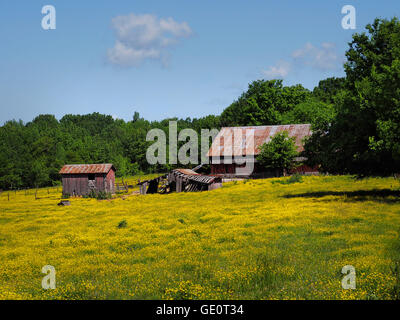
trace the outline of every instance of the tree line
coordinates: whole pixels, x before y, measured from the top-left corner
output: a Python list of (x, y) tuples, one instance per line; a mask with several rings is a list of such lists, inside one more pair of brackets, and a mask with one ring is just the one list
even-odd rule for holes
[(284, 86), (282, 80), (256, 80), (249, 84), (248, 89), (220, 114), (191, 119), (170, 118), (159, 121), (149, 121), (144, 119), (135, 111), (131, 121), (126, 121), (97, 113), (82, 115), (67, 114), (58, 120), (52, 115), (40, 115), (28, 123), (12, 120), (0, 127), (0, 188), (5, 189), (55, 185), (60, 181), (59, 170), (64, 164), (91, 163), (113, 163), (116, 167), (118, 176), (168, 171), (172, 165), (149, 165), (146, 160), (146, 150), (150, 143), (145, 141), (147, 132), (155, 127), (168, 132), (169, 120), (177, 121), (178, 131), (189, 127), (199, 133), (201, 129), (218, 129), (224, 126), (241, 126), (312, 123), (313, 135), (305, 143), (305, 155), (310, 165), (319, 165), (322, 172), (367, 175), (387, 175), (398, 171), (400, 167), (400, 23), (397, 17), (390, 20), (378, 19), (366, 26), (366, 32), (354, 34), (346, 54), (347, 61), (344, 65), (345, 77), (323, 79), (312, 91), (300, 85)]

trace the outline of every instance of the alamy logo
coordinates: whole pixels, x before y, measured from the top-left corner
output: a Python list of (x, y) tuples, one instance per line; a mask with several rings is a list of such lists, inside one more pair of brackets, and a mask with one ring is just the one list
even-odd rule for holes
[[(210, 162), (214, 164), (235, 164), (236, 175), (250, 175), (254, 169), (254, 129), (249, 129), (235, 128), (231, 131), (220, 134), (217, 129), (202, 129), (200, 138), (201, 146), (200, 159), (202, 164), (209, 164)], [(167, 138), (165, 132), (160, 129), (152, 129), (147, 133), (146, 140), (155, 142), (147, 148), (146, 157), (149, 164), (166, 164), (168, 159), (168, 164), (199, 164), (199, 140), (197, 132), (192, 129), (185, 128), (178, 133), (176, 121), (169, 121), (168, 158), (167, 155)], [(211, 148), (214, 154), (208, 156), (210, 137), (213, 142)], [(178, 142), (184, 143), (178, 150)], [(247, 150), (251, 151), (247, 155)]]
[(43, 277), (42, 282), (42, 288), (46, 290), (49, 289), (56, 289), (56, 272), (54, 267), (50, 265), (44, 265), (42, 269), (42, 273), (47, 274), (47, 275)]
[(356, 272), (354, 267), (350, 265), (347, 265), (342, 268), (342, 274), (346, 274), (345, 275), (342, 280), (341, 284), (343, 289), (356, 289)]
[(42, 14), (44, 14), (46, 15), (42, 18), (41, 25), (44, 30), (55, 30), (56, 28), (56, 10), (54, 6), (50, 5), (46, 5), (42, 7)]
[(342, 7), (341, 13), (346, 15), (342, 18), (341, 24), (343, 29), (356, 29), (356, 10), (354, 6), (350, 5), (346, 5)]

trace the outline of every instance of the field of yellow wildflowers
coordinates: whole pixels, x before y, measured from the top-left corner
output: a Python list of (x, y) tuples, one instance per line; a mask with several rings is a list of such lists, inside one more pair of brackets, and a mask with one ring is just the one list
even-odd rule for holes
[[(70, 198), (71, 206), (58, 207), (62, 189), (40, 189), (35, 200), (34, 190), (13, 192), (3, 192), (0, 197), (0, 299), (394, 299), (399, 298), (400, 226), (400, 182), (390, 178), (371, 178), (360, 180), (347, 176), (303, 177), (303, 182), (283, 184), (286, 178), (241, 181), (227, 183), (220, 189), (209, 192), (117, 197), (111, 200)], [(347, 264), (356, 268), (356, 290), (345, 290), (341, 288), (342, 268)], [(45, 264), (56, 268), (56, 290), (44, 290), (41, 286), (43, 275), (40, 271)]]

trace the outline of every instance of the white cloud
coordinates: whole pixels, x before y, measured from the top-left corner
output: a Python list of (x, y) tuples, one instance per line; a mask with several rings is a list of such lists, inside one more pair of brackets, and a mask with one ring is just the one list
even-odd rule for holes
[(280, 60), (276, 65), (268, 67), (268, 69), (262, 71), (263, 75), (270, 79), (275, 78), (283, 78), (287, 76), (291, 68), (291, 64), (289, 62), (282, 60)]
[(269, 79), (278, 79), (286, 77), (292, 70), (298, 70), (298, 67), (305, 66), (322, 71), (331, 71), (339, 69), (342, 62), (344, 62), (340, 58), (337, 53), (335, 44), (326, 42), (322, 43), (320, 47), (315, 46), (308, 42), (302, 47), (292, 52), (290, 59), (278, 61), (275, 65), (269, 66), (267, 70), (262, 70), (262, 74)]
[(164, 62), (168, 54), (168, 47), (178, 43), (181, 38), (187, 38), (192, 34), (192, 30), (186, 22), (177, 22), (172, 18), (159, 18), (150, 14), (137, 15), (133, 13), (125, 16), (118, 16), (112, 19), (112, 24), (116, 37), (116, 41), (114, 47), (108, 50), (108, 58), (111, 63), (123, 66), (138, 66), (144, 61), (148, 59), (160, 59)]
[(324, 71), (337, 69), (340, 65), (339, 64), (340, 60), (338, 54), (337, 56), (336, 47), (334, 43), (327, 43), (329, 42), (322, 43), (320, 47), (317, 47), (308, 42), (301, 49), (295, 50), (292, 54), (293, 59), (298, 63), (306, 65)]

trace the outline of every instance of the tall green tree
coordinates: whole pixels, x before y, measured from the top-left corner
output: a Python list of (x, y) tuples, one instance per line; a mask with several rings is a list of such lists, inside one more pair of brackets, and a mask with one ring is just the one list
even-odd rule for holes
[(299, 155), (296, 149), (295, 142), (294, 138), (289, 137), (287, 131), (282, 131), (273, 136), (271, 140), (267, 143), (261, 144), (259, 156), (257, 156), (257, 160), (264, 168), (275, 171), (279, 175), (286, 171), (287, 171), (294, 167), (294, 158)]
[(312, 129), (317, 129), (323, 127), (332, 122), (335, 117), (336, 113), (334, 105), (319, 100), (313, 97), (308, 99), (305, 101), (300, 103), (293, 107), (293, 109), (282, 116), (282, 124), (293, 124), (300, 123), (302, 124), (309, 123), (312, 125)]
[(400, 163), (400, 23), (397, 17), (390, 20), (382, 19), (376, 19), (373, 23), (366, 26), (366, 32), (353, 34), (353, 39), (346, 54), (347, 60), (345, 64), (346, 78), (344, 89), (337, 96), (337, 115), (334, 121), (330, 125), (315, 132), (315, 134), (306, 145), (306, 151), (311, 163), (320, 163), (325, 171), (336, 173), (352, 173), (360, 175), (387, 175), (399, 171)]
[(338, 93), (345, 88), (345, 86), (346, 78), (342, 77), (339, 78), (335, 77), (332, 77), (319, 81), (319, 85), (314, 88), (312, 93), (315, 98), (319, 100), (327, 103), (332, 104), (335, 102), (335, 98)]
[(272, 125), (281, 124), (284, 118), (284, 114), (292, 110), (297, 104), (302, 102), (311, 97), (311, 92), (300, 85), (290, 86), (283, 86), (282, 80), (258, 80), (249, 84), (248, 90), (241, 95), (238, 100), (234, 102), (221, 113), (220, 122), (222, 126), (240, 126), (263, 125)]

